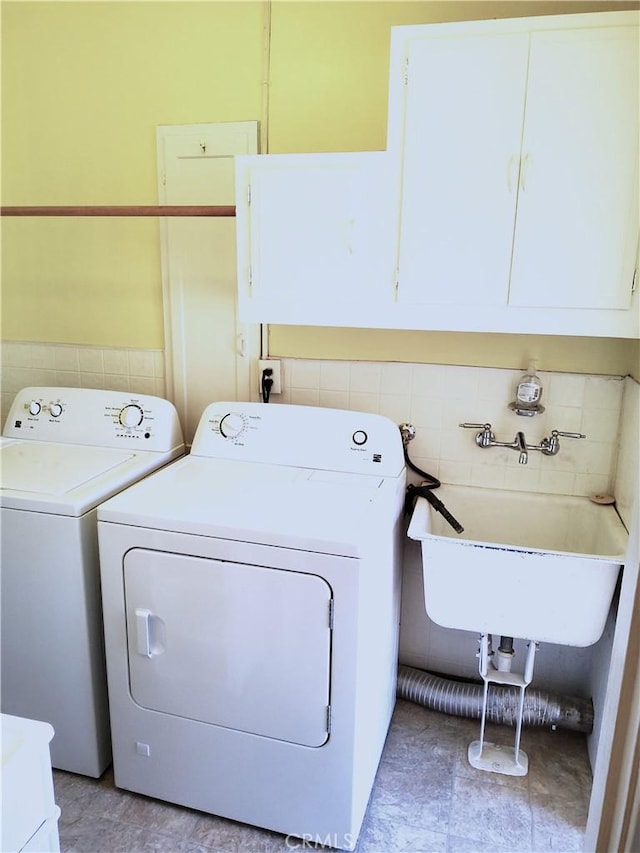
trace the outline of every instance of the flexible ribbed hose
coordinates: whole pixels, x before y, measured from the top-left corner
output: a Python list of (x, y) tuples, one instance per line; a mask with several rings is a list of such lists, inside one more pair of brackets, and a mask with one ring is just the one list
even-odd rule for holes
[[(397, 696), (440, 712), (463, 717), (480, 719), (482, 712), (483, 685), (479, 683), (451, 681), (418, 669), (401, 665), (398, 670)], [(525, 692), (523, 721), (525, 725), (563, 728), (589, 734), (593, 727), (593, 706), (590, 699), (556, 696), (528, 686)], [(487, 722), (516, 726), (519, 700), (519, 689), (490, 683), (487, 700)]]

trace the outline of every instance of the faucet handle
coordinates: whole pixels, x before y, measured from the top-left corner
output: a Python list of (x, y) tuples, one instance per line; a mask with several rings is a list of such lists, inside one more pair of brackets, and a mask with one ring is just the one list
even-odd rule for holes
[(550, 456), (556, 455), (558, 453), (560, 446), (559, 437), (566, 437), (576, 439), (582, 439), (586, 438), (586, 434), (571, 432), (561, 431), (553, 429), (549, 438), (544, 438), (540, 443), (540, 449), (543, 454)]
[(557, 437), (565, 437), (577, 439), (583, 439), (587, 437), (585, 434), (573, 432), (561, 431), (553, 429), (551, 435)]
[(484, 448), (490, 447), (495, 438), (495, 437), (491, 429), (491, 424), (489, 423), (480, 424), (476, 423), (467, 423), (466, 422), (458, 425), (463, 428), (478, 430), (475, 439), (477, 445)]

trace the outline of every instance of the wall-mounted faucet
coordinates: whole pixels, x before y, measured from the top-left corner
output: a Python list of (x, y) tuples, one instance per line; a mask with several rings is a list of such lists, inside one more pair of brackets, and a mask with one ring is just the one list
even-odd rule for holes
[(515, 438), (515, 442), (517, 443), (517, 448), (519, 452), (519, 464), (527, 464), (528, 458), (528, 450), (525, 437), (523, 431), (518, 431)]
[(460, 423), (460, 428), (479, 430), (475, 437), (476, 444), (481, 448), (496, 447), (505, 447), (519, 451), (519, 464), (527, 464), (529, 451), (539, 451), (548, 456), (556, 455), (560, 448), (559, 438), (564, 437), (576, 439), (584, 439), (587, 435), (580, 433), (552, 430), (551, 435), (542, 439), (537, 446), (527, 444), (524, 433), (519, 430), (512, 442), (502, 442), (496, 440), (490, 423), (481, 424), (473, 423)]

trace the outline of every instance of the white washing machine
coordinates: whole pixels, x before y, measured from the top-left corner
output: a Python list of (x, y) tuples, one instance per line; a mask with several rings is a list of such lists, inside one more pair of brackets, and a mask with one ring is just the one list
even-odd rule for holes
[(401, 518), (406, 481), (401, 435), (394, 422), (377, 415), (286, 405), (217, 402), (204, 410), (190, 455), (101, 505), (98, 515), (105, 633), (116, 786), (261, 827), (351, 850), (358, 836), (395, 703), (400, 595)]
[(31, 387), (17, 394), (6, 421), (0, 448), (1, 514), (1, 712), (52, 724), (55, 732), (51, 745), (52, 764), (56, 768), (98, 777), (111, 762), (109, 724), (99, 579), (96, 508), (101, 502), (185, 452), (176, 410), (168, 401), (150, 396), (89, 389)]

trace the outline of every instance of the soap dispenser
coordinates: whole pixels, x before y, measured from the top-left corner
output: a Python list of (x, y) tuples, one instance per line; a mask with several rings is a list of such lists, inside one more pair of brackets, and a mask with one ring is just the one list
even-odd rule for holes
[(509, 404), (509, 408), (522, 416), (532, 416), (544, 412), (544, 408), (540, 403), (543, 391), (541, 380), (536, 373), (536, 362), (531, 362), (526, 372), (519, 380), (516, 390), (515, 400)]

